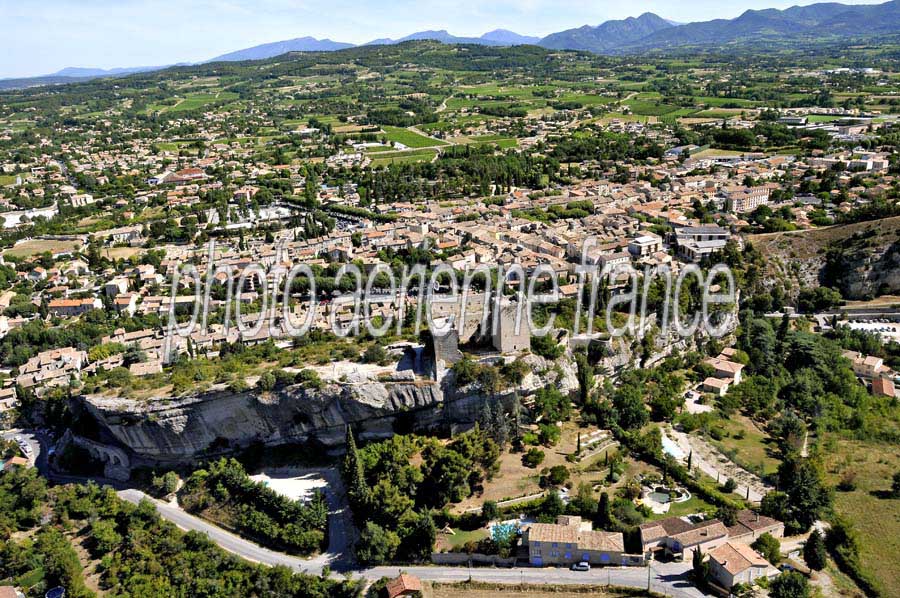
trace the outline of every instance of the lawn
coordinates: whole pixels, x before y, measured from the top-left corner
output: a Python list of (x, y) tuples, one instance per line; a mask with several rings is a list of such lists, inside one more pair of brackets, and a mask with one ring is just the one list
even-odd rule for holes
[(667, 513), (657, 515), (655, 514), (649, 519), (653, 520), (662, 519), (675, 516), (678, 517), (700, 513), (710, 513), (715, 512), (716, 507), (696, 496), (692, 496), (690, 500), (680, 503), (672, 503)]
[(744, 152), (710, 148), (694, 155), (690, 156), (697, 159), (720, 157), (734, 157), (743, 155)]
[(455, 535), (438, 534), (437, 545), (436, 550), (455, 548), (460, 548), (469, 542), (478, 542), (484, 539), (488, 538), (489, 534), (487, 529), (483, 528), (469, 531), (463, 531), (458, 529), (454, 529)]
[(854, 472), (856, 476), (856, 489), (849, 492), (835, 492), (835, 511), (850, 520), (856, 528), (861, 549), (861, 562), (882, 586), (885, 596), (900, 597), (900, 567), (896, 566), (895, 557), (900, 551), (900, 500), (887, 498), (884, 492), (890, 488), (892, 474), (900, 470), (900, 447), (886, 443), (836, 439), (832, 437), (826, 441), (823, 452), (825, 456), (826, 470), (830, 482), (838, 483), (846, 472)]
[(758, 475), (768, 475), (776, 472), (779, 462), (771, 453), (772, 447), (768, 440), (768, 436), (764, 433), (746, 417), (737, 415), (728, 419), (724, 419), (717, 422), (714, 427), (718, 428), (724, 433), (721, 439), (708, 438), (708, 440), (733, 461), (744, 468)]
[(5, 186), (10, 185), (15, 183), (16, 179), (16, 175), (0, 175), (0, 186)]
[(67, 251), (80, 251), (82, 243), (75, 241), (49, 240), (37, 239), (22, 242), (15, 247), (5, 252), (4, 255), (20, 258), (26, 258), (49, 251), (52, 253), (61, 253)]
[(434, 157), (437, 151), (429, 149), (419, 149), (421, 150), (409, 151), (379, 152), (376, 157), (372, 160), (372, 166), (384, 166), (393, 163), (399, 164), (403, 163), (420, 162), (424, 162), (431, 161)]
[(396, 143), (400, 143), (409, 148), (422, 148), (446, 145), (445, 141), (430, 138), (400, 127), (384, 126), (383, 129), (388, 140)]

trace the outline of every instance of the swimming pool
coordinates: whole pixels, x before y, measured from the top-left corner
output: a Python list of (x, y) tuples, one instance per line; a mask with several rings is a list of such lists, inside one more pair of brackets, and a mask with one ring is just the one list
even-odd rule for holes
[(650, 492), (647, 497), (660, 504), (666, 504), (671, 502), (670, 495), (666, 493), (658, 492)]

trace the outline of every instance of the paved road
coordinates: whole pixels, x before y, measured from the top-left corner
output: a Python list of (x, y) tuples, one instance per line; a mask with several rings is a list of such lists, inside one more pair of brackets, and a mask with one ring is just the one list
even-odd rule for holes
[(699, 598), (705, 596), (688, 579), (690, 565), (685, 563), (654, 563), (651, 570), (645, 567), (619, 568), (595, 568), (588, 572), (574, 572), (567, 569), (543, 568), (514, 568), (510, 569), (488, 568), (436, 567), (378, 567), (366, 570), (361, 573), (364, 578), (374, 580), (385, 576), (394, 577), (402, 570), (429, 581), (448, 582), (464, 582), (468, 580), (505, 584), (532, 584), (616, 586), (644, 589), (648, 588), (648, 576), (651, 589), (659, 594), (681, 598)]
[(469, 580), (496, 583), (564, 584), (569, 585), (609, 585), (639, 588), (646, 588), (648, 584), (648, 572), (652, 589), (662, 594), (682, 598), (698, 598), (705, 596), (687, 579), (690, 569), (689, 563), (654, 563), (652, 568), (598, 568), (588, 572), (574, 572), (567, 569), (531, 568), (478, 568), (425, 566), (409, 567), (339, 568), (334, 566), (335, 560), (304, 559), (269, 550), (239, 537), (168, 504), (151, 498), (137, 490), (126, 490), (118, 492), (122, 498), (136, 504), (146, 498), (154, 504), (161, 516), (183, 529), (197, 531), (205, 534), (223, 549), (251, 561), (268, 565), (283, 565), (307, 574), (321, 575), (324, 564), (328, 564), (335, 572), (347, 572), (370, 581), (397, 575), (400, 570), (430, 581), (449, 582), (463, 582)]
[[(311, 559), (305, 559), (269, 550), (188, 513), (175, 506), (155, 499), (136, 489), (123, 488), (118, 484), (109, 484), (119, 488), (118, 496), (134, 504), (146, 499), (154, 505), (161, 516), (183, 530), (203, 533), (223, 549), (247, 560), (271, 566), (284, 565), (296, 571), (319, 576), (326, 565), (337, 575), (344, 572), (368, 580), (376, 580), (386, 576), (396, 576), (401, 569), (428, 581), (451, 582), (475, 581), (516, 584), (520, 583), (574, 585), (608, 585), (637, 588), (648, 588), (648, 582), (652, 590), (664, 595), (680, 598), (700, 598), (704, 596), (689, 580), (690, 563), (653, 563), (651, 567), (596, 568), (588, 572), (574, 572), (567, 569), (539, 568), (516, 568), (508, 569), (423, 566), (419, 567), (379, 567), (360, 569), (355, 565), (351, 550), (354, 539), (352, 519), (340, 479), (335, 479), (337, 472), (321, 472), (329, 483), (329, 488), (336, 488), (339, 492), (328, 492), (330, 545), (327, 553)], [(55, 481), (79, 483), (84, 479), (52, 474), (46, 467), (46, 453), (40, 445), (48, 440), (39, 434), (11, 430), (2, 434), (6, 439), (21, 435), (32, 445), (39, 470)]]

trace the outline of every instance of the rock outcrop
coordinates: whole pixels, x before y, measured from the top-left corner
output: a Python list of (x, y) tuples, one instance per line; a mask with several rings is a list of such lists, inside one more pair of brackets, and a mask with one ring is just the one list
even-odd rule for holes
[(353, 425), (364, 439), (389, 436), (406, 413), (417, 413), (416, 427), (432, 426), (438, 419), (437, 411), (444, 399), (437, 383), (417, 381), (402, 383), (329, 384), (317, 389), (296, 385), (269, 392), (256, 391), (230, 392), (224, 389), (181, 399), (160, 398), (148, 400), (88, 396), (80, 398), (82, 407), (96, 423), (101, 441), (126, 448), (138, 463), (177, 463), (233, 451), (258, 443), (270, 446), (314, 441), (330, 447), (343, 444), (346, 426)]
[(900, 217), (883, 219), (825, 228), (751, 236), (749, 240), (767, 259), (767, 274), (764, 278), (782, 287), (790, 299), (795, 300), (801, 288), (812, 288), (822, 285), (839, 289), (845, 299), (855, 300), (900, 293)]

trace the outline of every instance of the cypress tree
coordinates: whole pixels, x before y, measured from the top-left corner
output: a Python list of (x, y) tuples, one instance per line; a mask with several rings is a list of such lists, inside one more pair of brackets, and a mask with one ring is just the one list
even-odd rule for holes
[(369, 494), (369, 489), (366, 483), (362, 463), (360, 460), (351, 427), (347, 425), (347, 449), (343, 463), (343, 473), (348, 493), (351, 503), (355, 506), (363, 506), (368, 502)]
[(810, 568), (818, 571), (824, 569), (827, 563), (826, 547), (824, 540), (821, 534), (818, 530), (813, 530), (803, 547), (803, 559)]
[(598, 525), (603, 529), (607, 529), (611, 527), (612, 521), (610, 502), (608, 493), (602, 492), (598, 505), (597, 518)]

